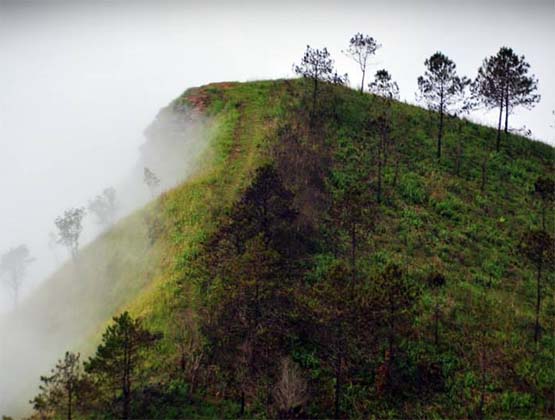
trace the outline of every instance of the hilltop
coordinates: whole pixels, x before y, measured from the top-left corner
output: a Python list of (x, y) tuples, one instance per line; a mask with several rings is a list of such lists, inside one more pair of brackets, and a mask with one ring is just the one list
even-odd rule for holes
[[(152, 418), (265, 416), (306, 417), (454, 417), (488, 416), (521, 418), (553, 415), (555, 315), (553, 271), (546, 267), (542, 283), (541, 338), (535, 345), (536, 270), (520, 249), (528, 231), (541, 227), (541, 204), (533, 193), (538, 176), (554, 177), (552, 146), (511, 134), (503, 140), (501, 151), (495, 152), (495, 130), (453, 117), (447, 121), (441, 160), (435, 154), (435, 115), (421, 108), (325, 83), (315, 113), (304, 80), (280, 80), (245, 83), (218, 83), (188, 90), (167, 107), (182, 119), (207, 118), (203, 126), (208, 146), (188, 179), (116, 225), (81, 252), (77, 263), (68, 263), (27, 300), (17, 317), (28, 326), (20, 330), (42, 335), (50, 348), (42, 352), (74, 350), (91, 356), (112, 316), (125, 311), (143, 320), (145, 328), (163, 334), (140, 371), (131, 411), (135, 416)], [(108, 406), (100, 393), (95, 405), (83, 408), (83, 416), (117, 416), (118, 395)], [(46, 374), (55, 360), (37, 359)], [(552, 218), (547, 218), (547, 232), (555, 228)], [(30, 396), (30, 386), (15, 393)]]

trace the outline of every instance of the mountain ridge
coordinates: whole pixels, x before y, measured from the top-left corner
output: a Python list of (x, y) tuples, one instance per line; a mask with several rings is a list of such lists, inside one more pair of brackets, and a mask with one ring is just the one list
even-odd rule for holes
[[(549, 345), (554, 335), (546, 330), (536, 366), (521, 351), (527, 348), (533, 300), (533, 270), (518, 253), (518, 242), (525, 228), (539, 225), (539, 215), (532, 197), (534, 180), (545, 173), (553, 176), (553, 147), (510, 134), (501, 154), (491, 151), (495, 130), (457, 119), (449, 120), (444, 141), (445, 157), (438, 163), (434, 155), (433, 114), (414, 106), (395, 102), (391, 105), (391, 142), (383, 174), (383, 198), (369, 206), (377, 216), (361, 246), (362, 273), (372, 279), (392, 259), (398, 259), (423, 292), (409, 341), (415, 340), (412, 334), (423, 337), (421, 344), (402, 344), (409, 364), (420, 358), (410, 353), (433, 354), (449, 391), (431, 393), (431, 403), (421, 407), (409, 396), (403, 398), (409, 408), (390, 403), (365, 402), (361, 412), (347, 402), (343, 409), (354, 417), (370, 411), (379, 415), (470, 416), (476, 398), (474, 387), (476, 366), (464, 371), (464, 344), (456, 335), (471, 328), (480, 309), (471, 305), (486, 292), (495, 304), (485, 310), (502, 337), (491, 346), (510, 356), (515, 379), (534, 384), (521, 391), (517, 385), (510, 388), (503, 372), (489, 372), (506, 390), (490, 392), (489, 414), (522, 415), (531, 410), (538, 416), (553, 411), (548, 401), (548, 389), (555, 376), (538, 379), (538, 369), (548, 366)], [(61, 339), (64, 348), (78, 346), (88, 355), (100, 339), (99, 334), (113, 314), (126, 310), (144, 320), (146, 327), (165, 334), (153, 364), (162, 368), (149, 370), (154, 381), (168, 382), (178, 358), (172, 324), (176, 311), (191, 311), (197, 325), (208, 309), (203, 292), (203, 274), (198, 274), (198, 261), (208, 252), (207, 245), (219, 231), (256, 178), (257, 169), (272, 164), (288, 190), (292, 192), (294, 205), (304, 223), (322, 226), (334, 197), (328, 192), (333, 188), (339, 196), (345, 192), (353, 179), (368, 179), (373, 198), (376, 185), (375, 167), (360, 159), (374, 159), (376, 135), (365, 133), (368, 116), (375, 122), (385, 106), (378, 97), (360, 94), (343, 87), (328, 85), (322, 97), (322, 121), (313, 122), (303, 96), (307, 86), (299, 79), (245, 83), (225, 82), (189, 89), (168, 106), (184, 118), (206, 117), (209, 145), (189, 179), (119, 223), (82, 250), (76, 267), (87, 275), (83, 283), (67, 272), (77, 268), (69, 262), (28, 300), (35, 309), (54, 305), (56, 309), (94, 296), (88, 307), (72, 307), (69, 314), (58, 312), (52, 321), (42, 315), (42, 321), (52, 332), (66, 319), (90, 318), (89, 327), (77, 326)], [(439, 270), (447, 281), (442, 312), (446, 338), (457, 344), (437, 354), (428, 340), (436, 292), (425, 285), (428, 275)], [(149, 412), (149, 416), (196, 415), (211, 416), (236, 415), (232, 397), (215, 396), (211, 385), (206, 385), (206, 399), (195, 402), (192, 411), (172, 411), (159, 406), (160, 412)], [(327, 389), (332, 381), (324, 367), (314, 368), (306, 360), (312, 351), (304, 343), (293, 352), (299, 365), (313, 378), (314, 389)], [(317, 250), (306, 276), (313, 279), (330, 270), (330, 252)], [(323, 394), (302, 409), (307, 416), (329, 416), (330, 397)], [(358, 378), (349, 392), (377, 393), (379, 386), (370, 381), (365, 389)], [(250, 415), (264, 413), (254, 395), (247, 404)], [(447, 400), (456, 395), (470, 407), (455, 408)], [(338, 232), (335, 241), (346, 248), (346, 232)], [(63, 284), (50, 294), (46, 292), (57, 280)], [(544, 312), (548, 322), (553, 321), (550, 305)], [(545, 287), (552, 288), (552, 272)], [(460, 312), (468, 305), (471, 315)], [(504, 314), (499, 308), (511, 308)]]

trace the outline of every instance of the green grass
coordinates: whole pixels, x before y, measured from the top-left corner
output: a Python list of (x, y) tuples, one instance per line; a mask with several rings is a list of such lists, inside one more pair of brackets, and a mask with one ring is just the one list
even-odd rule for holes
[[(444, 156), (439, 164), (435, 157), (435, 127), (430, 125), (427, 110), (396, 102), (393, 108), (393, 134), (402, 158), (398, 185), (393, 189), (393, 167), (385, 168), (385, 203), (379, 207), (380, 217), (370, 241), (373, 251), (369, 258), (377, 264), (391, 256), (400, 255), (410, 272), (424, 282), (425, 274), (439, 268), (448, 279), (445, 291), (446, 317), (453, 326), (446, 328), (444, 339), (464, 349), (469, 345), (462, 334), (475, 315), (470, 309), (465, 313), (470, 298), (487, 293), (495, 303), (490, 311), (496, 321), (497, 341), (515, 359), (510, 361), (522, 379), (538, 389), (546, 389), (554, 384), (555, 374), (548, 372), (555, 342), (552, 331), (546, 331), (539, 351), (535, 356), (527, 354), (534, 315), (534, 271), (518, 253), (517, 245), (524, 231), (539, 224), (539, 211), (532, 197), (533, 182), (540, 175), (553, 175), (553, 147), (512, 135), (499, 153), (493, 151), (495, 130), (470, 123), (448, 122), (443, 146)], [(41, 325), (42, 338), (61, 355), (68, 347), (89, 354), (99, 341), (101, 332), (113, 315), (125, 309), (143, 318), (151, 329), (168, 333), (174, 309), (178, 306), (197, 307), (199, 291), (190, 273), (190, 263), (201, 251), (201, 245), (218, 227), (219, 221), (249, 184), (256, 168), (271, 159), (270, 150), (289, 107), (298, 100), (289, 93), (300, 86), (299, 82), (264, 81), (249, 83), (216, 84), (188, 90), (170, 105), (179, 111), (190, 112), (188, 107), (201, 97), (205, 114), (211, 118), (208, 128), (210, 144), (195, 172), (185, 183), (165, 193), (152, 203), (130, 216), (81, 251), (78, 274), (72, 264), (66, 264), (36, 291), (21, 311), (26, 322)], [(379, 107), (374, 97), (342, 88), (339, 93), (343, 100), (339, 110), (342, 117), (336, 132), (342, 143), (359, 141), (362, 120)], [(490, 408), (493, 412), (515, 417), (534, 416), (544, 411), (540, 395), (518, 390), (517, 386), (500, 392)], [(465, 370), (456, 355), (446, 351), (443, 367), (450, 370), (451, 388), (458, 398), (472, 400), (476, 396), (464, 394), (476, 379), (472, 370)], [(447, 401), (451, 394), (391, 415), (446, 416), (466, 416)], [(175, 356), (175, 347), (167, 333), (159, 352), (159, 364)], [(420, 323), (426, 326), (433, 298), (425, 288)], [(145, 219), (147, 215), (158, 224), (158, 236), (153, 243), (149, 240)], [(555, 309), (547, 298), (542, 315), (544, 325), (553, 324)], [(481, 192), (481, 161), (489, 158), (486, 188)], [(460, 140), (462, 147), (462, 163), (459, 177), (455, 174), (455, 154)], [(549, 279), (545, 297), (553, 294), (553, 274)], [(335, 151), (338, 143), (335, 138), (329, 138), (326, 146)], [(40, 360), (46, 373), (51, 361)], [(207, 409), (205, 416), (221, 415)]]

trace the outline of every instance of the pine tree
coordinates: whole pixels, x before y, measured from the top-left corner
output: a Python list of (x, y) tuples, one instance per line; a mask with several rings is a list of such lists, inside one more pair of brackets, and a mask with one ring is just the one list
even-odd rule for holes
[(73, 419), (76, 404), (80, 394), (84, 387), (84, 382), (82, 368), (80, 362), (80, 353), (75, 354), (70, 352), (66, 352), (63, 360), (59, 360), (54, 369), (52, 369), (50, 376), (41, 376), (40, 393), (30, 402), (33, 406), (34, 410), (41, 414), (45, 414), (45, 412), (64, 412), (66, 418), (69, 420)]
[(420, 100), (425, 101), (430, 109), (439, 113), (439, 122), (437, 142), (437, 158), (441, 158), (443, 132), (444, 130), (444, 119), (451, 106), (459, 102), (463, 99), (465, 89), (469, 82), (465, 77), (459, 77), (456, 73), (456, 64), (441, 52), (437, 52), (425, 61), (426, 71), (424, 75), (418, 78), (418, 83), (420, 94)]
[(472, 85), (473, 96), (478, 99), (488, 108), (499, 108), (499, 113), (497, 131), (496, 150), (500, 151), (500, 146), (503, 112), (505, 112), (505, 136), (507, 139), (509, 119), (509, 115), (513, 109), (519, 106), (531, 108), (541, 99), (540, 95), (536, 94), (538, 81), (536, 77), (528, 74), (530, 66), (525, 60), (525, 56), (518, 56), (511, 48), (502, 47), (495, 56), (488, 57), (484, 60)]
[[(133, 393), (133, 387), (145, 357), (145, 351), (151, 347), (161, 338), (161, 334), (152, 333), (143, 327), (141, 319), (133, 319), (127, 311), (119, 316), (113, 318), (113, 324), (108, 326), (102, 337), (102, 342), (98, 347), (94, 356), (85, 363), (85, 370), (93, 379), (99, 389), (105, 389), (115, 392), (121, 398), (122, 406), (118, 417), (124, 419), (130, 418)], [(107, 394), (114, 396), (111, 392)]]

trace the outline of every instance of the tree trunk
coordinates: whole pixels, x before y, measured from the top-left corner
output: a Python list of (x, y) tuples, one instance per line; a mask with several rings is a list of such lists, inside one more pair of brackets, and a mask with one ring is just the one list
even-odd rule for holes
[(243, 417), (243, 416), (245, 412), (245, 392), (243, 391), (241, 391), (240, 408), (240, 410), (239, 417)]
[(434, 337), (434, 342), (437, 349), (439, 342), (439, 302), (436, 296), (436, 304), (434, 318), (435, 318)]
[(498, 125), (497, 132), (496, 147), (496, 151), (498, 152), (500, 151), (501, 131), (502, 118), (503, 108), (503, 100), (501, 100), (499, 111)]
[(182, 374), (184, 374), (186, 369), (186, 358), (184, 350), (181, 351), (180, 363), (180, 367)]
[(398, 152), (396, 152), (395, 168), (393, 181), (392, 182), (392, 188), (395, 189), (397, 185), (399, 175), (400, 165), (400, 160), (401, 158)]
[(313, 96), (312, 101), (312, 117), (311, 119), (315, 116), (316, 110), (317, 95), (318, 89), (318, 78), (314, 78)]
[(478, 344), (481, 346), (480, 351), (480, 398), (478, 410), (478, 418), (483, 420), (484, 414), (484, 410), (486, 389), (487, 373), (486, 348), (485, 337), (485, 333), (483, 330), (480, 337), (481, 342)]
[(440, 159), (441, 157), (442, 135), (443, 137), (444, 116), (444, 110), (443, 99), (441, 99), (440, 108), (440, 119), (438, 135), (437, 152), (437, 158)]
[(123, 419), (130, 419), (130, 404), (131, 394), (130, 390), (131, 386), (130, 374), (131, 370), (131, 362), (130, 347), (131, 345), (129, 341), (130, 340), (127, 336), (126, 338), (124, 350), (124, 371), (122, 388), (123, 400)]
[(391, 294), (392, 293), (390, 290), (388, 299), (389, 301), (389, 322), (388, 345), (389, 356), (388, 363), (388, 385), (390, 381), (390, 378), (394, 363), (395, 351), (395, 342), (394, 344), (395, 338), (395, 308), (393, 300)]
[(538, 339), (539, 341), (541, 331), (539, 317), (540, 317), (541, 299), (541, 278), (543, 261), (540, 261), (538, 266), (537, 277), (537, 288), (536, 311), (535, 330), (534, 337), (534, 341), (537, 345)]
[(378, 155), (378, 176), (377, 197), (377, 202), (381, 204), (382, 186), (382, 161), (384, 142), (384, 134), (383, 132), (380, 141)]
[(14, 308), (17, 308), (18, 304), (19, 296), (19, 281), (15, 275), (13, 278), (13, 282), (14, 300)]
[(357, 246), (356, 227), (356, 223), (353, 222), (351, 228), (351, 267), (352, 271), (351, 276), (352, 276), (351, 281), (352, 281), (351, 288), (351, 297), (355, 297), (354, 296), (356, 281), (356, 250)]
[(334, 415), (335, 420), (340, 418), (340, 409), (341, 387), (341, 364), (342, 358), (338, 355), (336, 363), (336, 373), (335, 377), (336, 381), (335, 386), (335, 401), (334, 408), (335, 406)]
[(462, 121), (460, 121), (458, 127), (458, 140), (457, 144), (456, 161), (456, 165), (455, 170), (456, 176), (460, 176), (460, 173), (462, 161), (462, 153), (463, 155), (462, 146)]
[(362, 72), (362, 80), (360, 90), (361, 95), (363, 92), (364, 94), (364, 89), (365, 75), (366, 69), (363, 69)]
[(485, 189), (487, 178), (487, 158), (484, 158), (482, 162), (481, 181), (480, 190), (483, 192)]
[(72, 419), (72, 390), (69, 390), (68, 393), (68, 398), (67, 415), (67, 419), (70, 420)]
[(506, 90), (505, 99), (505, 120), (504, 133), (505, 141), (508, 145), (508, 131), (509, 111), (509, 89), (507, 86)]

